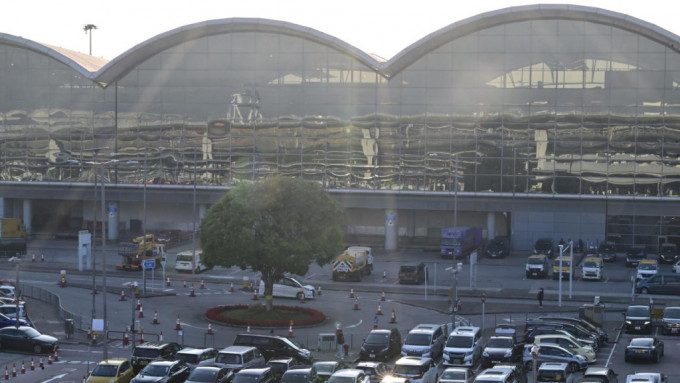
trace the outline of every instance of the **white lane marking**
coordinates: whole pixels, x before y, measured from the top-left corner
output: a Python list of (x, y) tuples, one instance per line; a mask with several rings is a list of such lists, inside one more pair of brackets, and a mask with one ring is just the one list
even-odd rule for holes
[(352, 325), (347, 326), (344, 328), (352, 328), (360, 326), (363, 322), (363, 320), (358, 320), (360, 321)]
[(615, 342), (611, 350), (606, 362), (605, 367), (609, 366), (610, 363), (614, 353), (615, 349), (617, 345)]
[(47, 383), (51, 382), (56, 381), (64, 377), (69, 374), (59, 374), (61, 375), (54, 376), (54, 377), (47, 380), (43, 380), (41, 383)]

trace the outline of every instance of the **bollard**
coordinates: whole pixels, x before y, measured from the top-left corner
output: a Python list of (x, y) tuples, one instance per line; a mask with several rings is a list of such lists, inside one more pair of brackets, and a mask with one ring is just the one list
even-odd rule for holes
[(157, 325), (159, 324), (158, 316), (157, 311), (156, 309), (154, 312), (154, 316), (152, 322), (152, 324)]

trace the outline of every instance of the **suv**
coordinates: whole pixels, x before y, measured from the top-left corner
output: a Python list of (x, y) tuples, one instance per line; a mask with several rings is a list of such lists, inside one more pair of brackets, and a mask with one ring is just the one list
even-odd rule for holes
[(646, 250), (642, 247), (632, 247), (627, 251), (626, 256), (626, 267), (637, 267), (641, 260), (647, 258)]
[(300, 345), (287, 338), (281, 336), (247, 333), (237, 335), (233, 343), (234, 346), (247, 346), (256, 347), (263, 355), (267, 360), (273, 357), (292, 357), (304, 364), (312, 364), (312, 358), (311, 352)]
[(540, 238), (535, 242), (533, 250), (534, 254), (543, 254), (551, 258), (553, 257), (554, 253), (554, 248), (555, 248), (553, 239), (547, 238)]
[(427, 272), (425, 264), (421, 262), (421, 263), (410, 265), (401, 265), (399, 272), (399, 283), (402, 284), (410, 283), (413, 284), (421, 284), (425, 282), (427, 278)]
[(661, 322), (661, 332), (664, 334), (676, 334), (680, 333), (680, 307), (665, 307), (663, 311)]
[(603, 269), (603, 259), (600, 257), (590, 256), (592, 257), (586, 257), (583, 261), (581, 268), (582, 273), (581, 278), (584, 280), (595, 280), (600, 281), (604, 278)]
[(573, 373), (568, 368), (567, 363), (547, 362), (542, 364), (541, 364), (537, 371), (537, 376), (536, 381), (545, 382), (561, 382), (570, 383), (575, 382), (575, 378)]
[(491, 336), (485, 346), (482, 352), (481, 364), (481, 368), (486, 368), (498, 363), (513, 362), (517, 362), (521, 360), (522, 353), (522, 349), (515, 340), (515, 338), (511, 336)]
[(654, 276), (658, 273), (658, 261), (654, 259), (643, 259), (638, 264), (636, 276), (636, 280), (640, 280)]
[(507, 236), (497, 236), (491, 240), (486, 248), (486, 256), (492, 258), (504, 258), (510, 254), (510, 238)]
[(526, 264), (526, 277), (528, 278), (532, 277), (543, 278), (548, 275), (548, 257), (544, 254), (536, 254), (528, 257)]
[(130, 380), (130, 383), (161, 382), (185, 382), (190, 373), (190, 369), (185, 362), (178, 360), (155, 360), (146, 365), (135, 377)]
[(390, 329), (377, 329), (371, 330), (365, 339), (359, 353), (359, 360), (381, 360), (386, 361), (399, 354), (401, 349), (401, 336), (399, 332), (395, 327)]
[(673, 263), (677, 261), (680, 257), (678, 250), (677, 245), (673, 243), (663, 243), (659, 251), (659, 262), (668, 263)]
[(481, 332), (479, 327), (461, 326), (451, 332), (446, 342), (443, 355), (443, 364), (447, 366), (474, 366), (481, 356), (482, 342)]
[(395, 364), (392, 374), (398, 377), (408, 378), (413, 383), (437, 383), (438, 371), (437, 366), (431, 358), (425, 357), (419, 357), (407, 356), (399, 359)]
[(265, 359), (261, 353), (257, 348), (248, 346), (229, 346), (219, 351), (215, 359), (214, 365), (218, 367), (224, 367), (236, 370), (247, 368), (260, 368), (266, 365)]
[(628, 306), (628, 307), (625, 313), (625, 322), (624, 324), (626, 332), (639, 332), (651, 334), (652, 332), (652, 324), (651, 311), (649, 306), (637, 305)]
[(175, 359), (185, 361), (188, 365), (192, 371), (199, 366), (207, 366), (213, 364), (218, 353), (218, 350), (214, 348), (185, 348), (175, 353)]
[(174, 359), (176, 353), (182, 348), (178, 343), (172, 342), (156, 343), (150, 342), (148, 343), (140, 344), (135, 347), (132, 353), (131, 362), (136, 375), (141, 369), (152, 361), (157, 360), (170, 360)]
[(435, 359), (442, 355), (445, 341), (446, 340), (444, 330), (442, 325), (430, 324), (420, 324), (412, 329), (407, 335), (402, 346), (401, 353), (404, 356), (420, 356), (429, 357)]

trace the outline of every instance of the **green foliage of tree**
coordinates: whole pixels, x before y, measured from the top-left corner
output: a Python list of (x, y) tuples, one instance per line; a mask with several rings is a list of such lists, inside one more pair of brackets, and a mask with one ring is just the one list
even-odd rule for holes
[(209, 209), (201, 224), (200, 239), (206, 264), (226, 267), (239, 266), (243, 269), (249, 267), (260, 273), (265, 285), (264, 293), (267, 297), (267, 305), (270, 309), (273, 283), (286, 273), (301, 275), (307, 274), (310, 264), (315, 263), (321, 266), (330, 262), (343, 248), (345, 218), (343, 208), (317, 184), (283, 176), (275, 176), (261, 182), (240, 184), (231, 190)]

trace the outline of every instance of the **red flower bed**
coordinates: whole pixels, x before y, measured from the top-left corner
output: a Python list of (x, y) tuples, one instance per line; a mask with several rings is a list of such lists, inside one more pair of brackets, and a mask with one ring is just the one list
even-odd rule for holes
[[(245, 305), (228, 305), (226, 306), (219, 306), (211, 308), (206, 311), (206, 317), (210, 320), (233, 325), (269, 327), (289, 326), (289, 320), (277, 320), (255, 319), (244, 320), (232, 318), (222, 313), (231, 309), (247, 309), (251, 306)], [(326, 318), (324, 314), (319, 311), (313, 309), (296, 306), (273, 306), (273, 310), (280, 309), (303, 312), (309, 314), (308, 318), (295, 320), (295, 325), (300, 326), (317, 324), (323, 322)]]

